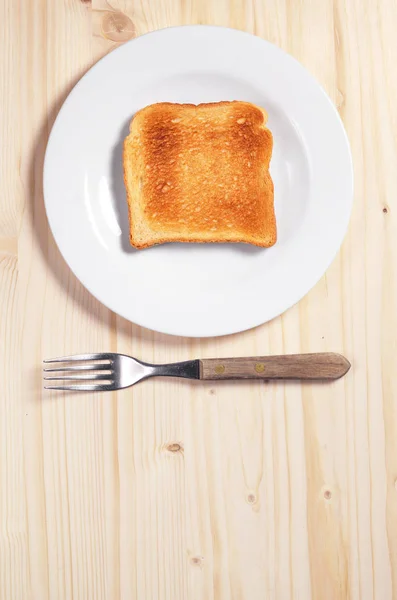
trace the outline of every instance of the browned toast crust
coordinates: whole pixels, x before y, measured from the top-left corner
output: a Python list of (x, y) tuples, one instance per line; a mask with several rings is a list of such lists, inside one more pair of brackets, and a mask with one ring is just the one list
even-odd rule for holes
[(123, 167), (130, 221), (130, 242), (137, 249), (168, 242), (243, 242), (265, 247), (272, 246), (276, 241), (276, 228), (273, 184), (269, 171), (273, 142), (272, 133), (266, 128), (267, 114), (263, 109), (247, 102), (234, 101), (195, 105), (164, 103), (151, 105), (137, 112), (130, 125), (130, 133), (124, 141)]

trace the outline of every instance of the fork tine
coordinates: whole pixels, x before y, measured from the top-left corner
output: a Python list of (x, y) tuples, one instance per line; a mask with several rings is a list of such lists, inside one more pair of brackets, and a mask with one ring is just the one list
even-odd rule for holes
[(108, 363), (104, 364), (97, 364), (93, 364), (85, 365), (71, 365), (67, 367), (44, 368), (43, 371), (46, 372), (64, 372), (77, 371), (100, 370), (107, 370), (112, 371), (112, 364)]
[(111, 391), (117, 389), (111, 384), (106, 385), (104, 384), (99, 384), (97, 385), (76, 385), (54, 386), (45, 386), (44, 390), (45, 389), (49, 390), (70, 391), (77, 391), (75, 392), (84, 391)]
[(42, 361), (45, 363), (51, 363), (62, 362), (77, 361), (98, 360), (102, 360), (106, 359), (109, 360), (113, 360), (115, 354), (109, 353), (96, 353), (92, 354), (87, 354), (75, 355), (53, 358), (55, 359), (46, 359)]
[(73, 375), (63, 374), (65, 375), (51, 376), (45, 376), (43, 380), (60, 380), (69, 381), (92, 380), (111, 380), (112, 378), (111, 374), (98, 374), (90, 375), (86, 374), (80, 375)]

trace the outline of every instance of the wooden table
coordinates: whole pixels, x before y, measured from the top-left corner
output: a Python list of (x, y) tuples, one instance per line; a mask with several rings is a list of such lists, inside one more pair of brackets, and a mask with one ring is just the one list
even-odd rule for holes
[[(397, 74), (397, 3), (393, 0), (167, 0), (34, 0), (1, 0), (1, 58), (0, 343), (0, 600), (127, 600), (391, 599), (397, 597)], [(48, 228), (43, 203), (42, 176), (44, 150), (53, 121), (70, 88), (95, 61), (123, 41), (157, 28), (188, 23), (207, 23), (240, 28), (264, 37), (290, 52), (314, 74), (337, 105), (351, 141), (355, 168), (355, 203), (349, 231), (340, 253), (317, 286), (296, 306), (266, 325), (239, 335), (209, 340), (174, 338), (144, 330), (112, 314), (86, 292), (61, 258)], [(72, 396), (42, 392), (41, 359), (85, 350), (123, 352), (156, 362), (215, 356), (318, 351), (342, 351), (354, 365), (347, 377), (331, 385), (265, 384), (252, 383), (195, 385), (182, 381), (152, 381), (117, 394)]]

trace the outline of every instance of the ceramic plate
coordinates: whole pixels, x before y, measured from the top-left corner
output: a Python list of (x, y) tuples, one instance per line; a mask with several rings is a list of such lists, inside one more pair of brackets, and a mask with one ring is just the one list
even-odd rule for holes
[[(352, 163), (347, 137), (337, 111), (319, 84), (297, 61), (270, 43), (244, 32), (210, 26), (187, 26), (160, 30), (138, 38), (113, 51), (91, 68), (70, 93), (57, 118), (49, 139), (44, 166), (44, 194), (49, 223), (57, 243), (70, 268), (94, 296), (115, 312), (140, 325), (166, 333), (188, 336), (214, 336), (242, 331), (272, 319), (300, 300), (321, 277), (338, 251), (348, 225), (352, 202)], [(128, 237), (129, 228), (122, 171), (122, 145), (134, 112), (154, 102), (202, 103), (222, 100), (245, 100), (263, 106), (269, 113), (268, 125), (274, 135), (274, 150), (270, 166), (275, 188), (278, 243), (268, 250), (241, 244), (169, 244), (138, 251), (130, 247)]]

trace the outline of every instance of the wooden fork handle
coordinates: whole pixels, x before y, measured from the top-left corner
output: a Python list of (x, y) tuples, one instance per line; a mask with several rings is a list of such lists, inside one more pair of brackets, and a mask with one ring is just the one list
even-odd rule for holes
[(282, 355), (278, 356), (212, 359), (204, 359), (200, 361), (200, 380), (247, 379), (289, 379), (312, 380), (332, 380), (340, 378), (347, 373), (351, 366), (348, 360), (340, 354), (332, 353), (314, 353), (310, 354)]

